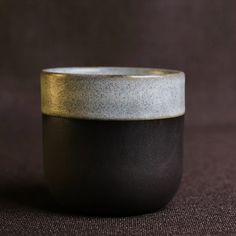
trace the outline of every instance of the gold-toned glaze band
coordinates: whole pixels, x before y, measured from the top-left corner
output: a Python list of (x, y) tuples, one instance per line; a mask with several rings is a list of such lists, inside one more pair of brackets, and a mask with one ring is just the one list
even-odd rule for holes
[(185, 76), (183, 72), (161, 69), (135, 68), (113, 67), (97, 67), (83, 68), (76, 67), (72, 68), (56, 68), (43, 70), (41, 76), (41, 100), (42, 112), (47, 115), (72, 118), (111, 120), (145, 120), (171, 118), (183, 115), (185, 112)]

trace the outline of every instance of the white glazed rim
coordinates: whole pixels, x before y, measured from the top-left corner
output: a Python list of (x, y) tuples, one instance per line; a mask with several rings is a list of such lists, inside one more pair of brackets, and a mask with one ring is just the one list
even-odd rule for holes
[(121, 67), (62, 67), (43, 70), (41, 76), (41, 102), (42, 112), (47, 115), (71, 118), (86, 119), (109, 120), (147, 120), (171, 118), (181, 116), (185, 113), (185, 77), (184, 73), (176, 70), (147, 68)]
[(128, 67), (56, 67), (54, 68), (50, 68), (44, 69), (43, 68), (42, 73), (47, 74), (53, 74), (72, 76), (77, 76), (81, 78), (84, 77), (93, 77), (114, 78), (112, 77), (126, 78), (131, 77), (129, 78), (159, 77), (164, 77), (172, 75), (183, 74), (183, 72), (176, 70), (157, 68), (150, 68)]

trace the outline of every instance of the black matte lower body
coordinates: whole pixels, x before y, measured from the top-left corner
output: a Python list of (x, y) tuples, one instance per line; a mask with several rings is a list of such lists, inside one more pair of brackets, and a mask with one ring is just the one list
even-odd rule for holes
[(140, 214), (154, 211), (166, 205), (172, 198), (176, 192), (180, 182), (182, 171), (182, 157), (183, 125), (184, 117), (157, 120), (135, 121), (105, 121), (85, 120), (66, 118), (60, 118), (51, 116), (43, 115), (43, 126), (44, 160), (45, 176), (51, 193), (58, 203), (67, 208), (82, 214), (95, 215), (129, 215)]

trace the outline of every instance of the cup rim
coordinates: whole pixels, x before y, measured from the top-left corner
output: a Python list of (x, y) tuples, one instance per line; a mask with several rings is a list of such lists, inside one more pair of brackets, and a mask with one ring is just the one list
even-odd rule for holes
[(180, 71), (164, 69), (125, 67), (57, 67), (59, 68), (44, 69), (41, 75), (41, 104), (43, 113), (49, 115), (64, 117), (87, 119), (116, 120), (142, 120), (170, 118), (180, 116), (185, 113), (185, 74)]
[(134, 67), (106, 67), (98, 66), (96, 67), (61, 67), (47, 68), (42, 70), (43, 75), (44, 74), (49, 74), (69, 76), (76, 77), (84, 78), (89, 77), (116, 78), (136, 78), (157, 77), (167, 77), (173, 75), (175, 76), (181, 74), (185, 74), (181, 71), (169, 69), (157, 68)]

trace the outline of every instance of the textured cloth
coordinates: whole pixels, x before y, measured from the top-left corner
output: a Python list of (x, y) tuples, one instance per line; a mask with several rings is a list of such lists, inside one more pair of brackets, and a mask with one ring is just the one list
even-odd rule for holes
[[(236, 27), (235, 0), (200, 0), (196, 1), (182, 0), (174, 1), (158, 0), (82, 0), (78, 1), (72, 0), (26, 0), (22, 1), (12, 0), (1, 0), (0, 5), (0, 128), (0, 235), (14, 234), (21, 235), (149, 235), (236, 235), (236, 81), (235, 77), (236, 45)], [(187, 84), (186, 96), (187, 106), (184, 167), (182, 182), (177, 194), (165, 209), (151, 214), (122, 218), (107, 218), (85, 217), (64, 212), (54, 204), (43, 181), (41, 120), (39, 86), (39, 73), (42, 68), (57, 66), (140, 66), (178, 69), (186, 72)]]

